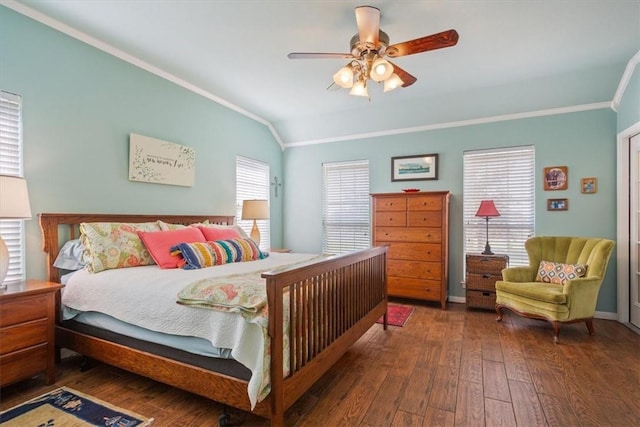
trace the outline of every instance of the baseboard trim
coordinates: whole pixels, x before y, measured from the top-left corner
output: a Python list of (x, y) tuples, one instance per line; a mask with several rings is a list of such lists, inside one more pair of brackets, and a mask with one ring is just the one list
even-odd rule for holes
[(609, 320), (613, 320), (618, 321), (618, 314), (613, 312), (604, 312), (596, 311), (594, 317), (594, 318), (598, 319)]

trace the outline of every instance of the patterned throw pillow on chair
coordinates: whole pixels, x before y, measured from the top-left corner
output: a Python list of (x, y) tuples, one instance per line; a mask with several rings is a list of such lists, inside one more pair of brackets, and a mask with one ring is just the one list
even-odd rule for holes
[(560, 285), (564, 285), (566, 281), (585, 276), (587, 267), (587, 264), (569, 264), (557, 263), (545, 261), (541, 261), (535, 281), (537, 282), (552, 283)]

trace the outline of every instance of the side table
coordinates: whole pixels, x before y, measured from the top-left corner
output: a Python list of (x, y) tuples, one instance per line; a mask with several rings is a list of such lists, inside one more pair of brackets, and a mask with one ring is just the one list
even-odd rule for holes
[(0, 290), (0, 387), (45, 372), (47, 385), (55, 382), (55, 345), (54, 338), (56, 298), (62, 286), (58, 283), (36, 280), (27, 280), (8, 283), (6, 290)]

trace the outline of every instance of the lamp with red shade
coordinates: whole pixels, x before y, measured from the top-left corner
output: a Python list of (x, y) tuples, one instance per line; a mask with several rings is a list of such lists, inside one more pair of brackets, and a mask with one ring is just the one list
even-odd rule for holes
[(481, 217), (485, 217), (486, 221), (486, 243), (484, 252), (481, 254), (488, 255), (492, 255), (494, 254), (491, 250), (488, 238), (488, 223), (490, 217), (496, 217), (500, 216), (500, 214), (495, 206), (493, 200), (482, 200), (480, 204), (479, 208), (475, 216)]

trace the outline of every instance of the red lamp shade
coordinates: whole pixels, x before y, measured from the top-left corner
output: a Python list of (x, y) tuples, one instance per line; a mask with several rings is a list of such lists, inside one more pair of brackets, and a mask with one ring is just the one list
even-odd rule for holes
[(496, 208), (493, 200), (482, 200), (480, 204), (479, 208), (475, 216), (484, 217), (496, 217), (501, 215)]

